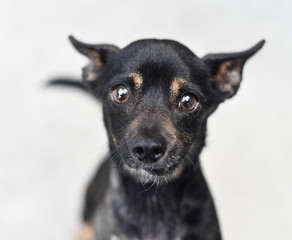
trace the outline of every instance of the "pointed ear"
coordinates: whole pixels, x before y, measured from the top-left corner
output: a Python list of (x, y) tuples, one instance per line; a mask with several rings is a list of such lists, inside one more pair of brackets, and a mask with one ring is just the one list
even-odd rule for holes
[(209, 54), (203, 57), (203, 61), (209, 66), (212, 80), (212, 84), (222, 97), (222, 101), (235, 95), (240, 85), (242, 78), (242, 73), (245, 62), (259, 50), (261, 49), (265, 42), (264, 39), (257, 44), (253, 47), (245, 51), (234, 53)]
[(104, 44), (89, 44), (83, 43), (77, 40), (72, 36), (69, 36), (69, 39), (78, 52), (86, 56), (90, 59), (90, 63), (86, 66), (83, 69), (83, 75), (82, 73), (83, 82), (87, 88), (91, 89), (95, 87), (97, 78), (98, 78), (99, 74), (99, 73), (107, 63), (109, 56), (117, 52), (119, 49), (118, 47), (114, 45)]

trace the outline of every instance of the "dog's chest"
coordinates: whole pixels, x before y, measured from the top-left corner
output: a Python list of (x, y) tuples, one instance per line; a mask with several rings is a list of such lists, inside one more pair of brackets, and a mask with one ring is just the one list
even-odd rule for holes
[(140, 202), (137, 202), (130, 205), (128, 204), (124, 205), (124, 201), (121, 201), (115, 205), (115, 211), (117, 231), (121, 233), (122, 235), (126, 233), (126, 239), (135, 239), (137, 236), (137, 239), (157, 239), (161, 240), (168, 239), (176, 239), (179, 234), (180, 234), (181, 230), (177, 207), (172, 203), (170, 198), (169, 203), (161, 202), (156, 198), (160, 196), (148, 196)]
[(100, 207), (96, 216), (96, 224), (97, 235), (99, 236), (98, 240), (104, 239), (123, 240), (132, 240), (136, 239), (147, 240), (151, 239), (156, 240), (170, 240), (181, 239), (181, 237), (185, 231), (185, 229), (182, 225), (179, 213), (179, 207), (173, 199), (169, 198), (168, 201), (161, 201), (162, 194), (153, 195), (139, 194), (136, 199), (130, 198), (130, 199), (126, 196), (117, 188), (112, 187), (107, 193), (105, 199), (104, 204)]

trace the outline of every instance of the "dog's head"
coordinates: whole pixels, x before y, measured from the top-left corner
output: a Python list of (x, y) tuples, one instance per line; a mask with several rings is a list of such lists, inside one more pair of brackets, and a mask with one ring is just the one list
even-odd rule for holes
[(93, 45), (81, 43), (72, 37), (69, 38), (78, 51), (90, 58), (90, 62), (83, 70), (83, 81), (86, 87), (103, 102), (104, 120), (108, 135), (113, 158), (120, 167), (138, 178), (145, 183), (176, 178), (188, 167), (195, 164), (201, 150), (204, 145), (207, 119), (210, 115), (222, 101), (235, 95), (241, 82), (243, 67), (247, 59), (256, 53), (263, 46), (264, 40), (247, 51), (225, 54), (210, 54), (200, 59), (187, 48), (178, 42), (167, 40), (158, 40), (152, 39), (136, 41), (122, 49), (112, 45)]

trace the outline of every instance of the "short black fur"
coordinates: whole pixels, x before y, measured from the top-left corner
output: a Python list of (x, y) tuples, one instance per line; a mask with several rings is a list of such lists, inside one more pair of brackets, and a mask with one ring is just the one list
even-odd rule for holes
[[(237, 91), (241, 82), (244, 63), (263, 46), (264, 40), (245, 52), (223, 54), (210, 54), (201, 59), (180, 43), (169, 40), (146, 39), (134, 42), (123, 49), (107, 44), (85, 44), (70, 36), (71, 41), (77, 50), (89, 58), (90, 62), (83, 70), (83, 83), (86, 89), (103, 103), (104, 123), (107, 131), (109, 143), (109, 153), (87, 190), (83, 220), (94, 228), (95, 238), (99, 240), (112, 239), (147, 239), (220, 240), (221, 236), (217, 216), (212, 198), (200, 166), (199, 155), (205, 143), (207, 119), (224, 100), (233, 96)], [(66, 84), (66, 81), (55, 80), (52, 84)], [(69, 85), (76, 87), (78, 84), (68, 81)]]

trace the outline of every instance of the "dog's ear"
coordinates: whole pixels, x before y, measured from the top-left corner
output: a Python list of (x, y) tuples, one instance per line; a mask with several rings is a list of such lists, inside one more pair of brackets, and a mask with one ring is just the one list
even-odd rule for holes
[(83, 68), (83, 72), (82, 76), (84, 85), (89, 89), (93, 89), (96, 85), (96, 81), (98, 77), (99, 73), (107, 63), (109, 56), (117, 52), (119, 49), (117, 46), (108, 44), (89, 44), (83, 43), (77, 40), (72, 36), (68, 36), (71, 42), (76, 49), (78, 51), (82, 54), (86, 56), (90, 59), (90, 63), (86, 66)]
[(264, 39), (257, 44), (253, 47), (245, 51), (233, 53), (209, 54), (203, 57), (203, 61), (208, 65), (211, 73), (211, 78), (213, 86), (222, 98), (222, 101), (227, 98), (234, 96), (239, 88), (242, 77), (242, 73), (245, 62), (259, 50), (261, 49), (265, 42)]

